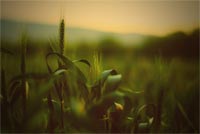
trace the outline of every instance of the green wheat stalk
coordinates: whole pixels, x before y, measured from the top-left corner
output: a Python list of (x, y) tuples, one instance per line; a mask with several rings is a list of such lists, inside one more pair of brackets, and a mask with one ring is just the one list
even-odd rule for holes
[(62, 19), (60, 23), (60, 27), (59, 31), (60, 37), (59, 35), (60, 39), (60, 52), (62, 56), (64, 53), (64, 39), (65, 33), (64, 29), (65, 29), (64, 19)]
[[(60, 30), (59, 28), (60, 32), (59, 30), (60, 37), (59, 35), (60, 39), (60, 54), (63, 55), (64, 53), (64, 42), (65, 28), (64, 19), (62, 19), (60, 23)], [(63, 96), (64, 92), (64, 88), (63, 90), (64, 87), (62, 86), (64, 82), (62, 81), (60, 82), (60, 86), (61, 90), (60, 88), (61, 92), (60, 91), (61, 95), (61, 99), (60, 101), (61, 109), (61, 126), (63, 130), (64, 128), (64, 100)], [(58, 61), (59, 67), (62, 66), (62, 63)]]
[(26, 100), (27, 96), (26, 81), (25, 75), (26, 71), (26, 48), (27, 38), (26, 33), (24, 33), (22, 34), (21, 43), (21, 66), (20, 66), (22, 77), (23, 75), (22, 82), (22, 96), (23, 112), (25, 116), (26, 114)]

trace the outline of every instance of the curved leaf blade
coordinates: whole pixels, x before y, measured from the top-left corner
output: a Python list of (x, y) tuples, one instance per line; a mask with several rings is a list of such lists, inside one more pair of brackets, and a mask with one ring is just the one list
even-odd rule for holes
[(46, 56), (46, 62), (49, 69), (50, 70), (51, 70), (50, 66), (48, 62), (48, 57), (50, 56), (54, 56), (52, 55), (56, 56), (62, 60), (65, 65), (64, 67), (65, 69), (69, 69), (75, 72), (77, 72), (77, 75), (79, 75), (81, 79), (82, 82), (86, 82), (87, 81), (85, 76), (84, 75), (80, 70), (71, 60), (64, 56), (60, 54), (55, 52), (50, 52), (52, 53), (48, 53)]
[(73, 61), (74, 63), (79, 62), (86, 64), (88, 67), (91, 67), (91, 65), (89, 61), (85, 59), (81, 59), (79, 60), (75, 60)]
[(118, 88), (122, 78), (122, 75), (120, 74), (116, 75), (112, 75), (108, 76), (108, 77), (105, 83), (105, 87), (103, 93), (104, 94), (106, 94), (114, 91)]
[(95, 99), (93, 98), (99, 99), (101, 95), (101, 92), (103, 91), (101, 91), (103, 87), (105, 82), (107, 79), (109, 75), (116, 75), (117, 73), (117, 71), (113, 69), (109, 69), (111, 70), (107, 70), (103, 71), (100, 77), (95, 83), (92, 87), (92, 95), (93, 93), (92, 100)]

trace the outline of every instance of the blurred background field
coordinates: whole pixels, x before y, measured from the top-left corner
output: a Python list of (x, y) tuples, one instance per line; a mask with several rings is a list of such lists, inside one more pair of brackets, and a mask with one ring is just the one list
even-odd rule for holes
[[(99, 40), (95, 39), (95, 43), (91, 40), (87, 40), (76, 42), (67, 39), (73, 35), (75, 39), (77, 36), (72, 34), (66, 29), (67, 33), (67, 37), (65, 54), (72, 59), (87, 59), (92, 63), (94, 51), (97, 51), (101, 53), (102, 59), (102, 68), (106, 70), (107, 69), (113, 68), (119, 71), (123, 75), (122, 85), (135, 91), (141, 91), (145, 92), (136, 99), (141, 106), (144, 103), (155, 103), (159, 90), (165, 90), (165, 96), (163, 108), (163, 117), (165, 121), (167, 131), (171, 132), (179, 129), (183, 132), (193, 131), (190, 125), (189, 128), (186, 120), (176, 116), (176, 113), (173, 113), (175, 104), (174, 99), (177, 99), (183, 106), (186, 111), (188, 117), (196, 129), (198, 129), (199, 121), (199, 29), (197, 29), (188, 34), (181, 32), (173, 33), (162, 37), (150, 36), (145, 36), (140, 39), (140, 42), (130, 44), (126, 43), (121, 39), (111, 35), (107, 36), (105, 32)], [(27, 45), (27, 54), (26, 63), (27, 72), (32, 73), (48, 73), (45, 58), (46, 54), (51, 51), (51, 44), (55, 49), (58, 41), (56, 37), (49, 40), (34, 40), (29, 37)], [(7, 81), (11, 80), (12, 77), (20, 74), (20, 41), (12, 42), (14, 40), (5, 40), (2, 38), (1, 48), (5, 49), (11, 52), (13, 54), (2, 53), (2, 65), (5, 69)], [(83, 72), (89, 77), (88, 69), (85, 65), (78, 64)], [(34, 29), (27, 33), (28, 37), (34, 33)], [(5, 32), (10, 32), (3, 23), (3, 29), (5, 28)], [(49, 32), (41, 30), (45, 35)], [(177, 126), (176, 118), (181, 126)], [(8, 34), (3, 31), (2, 35)], [(85, 33), (83, 29), (80, 33)], [(54, 62), (52, 60), (52, 66), (54, 66)], [(79, 34), (79, 31), (74, 32)], [(5, 22), (6, 25), (10, 23)], [(18, 34), (14, 35), (18, 37)]]

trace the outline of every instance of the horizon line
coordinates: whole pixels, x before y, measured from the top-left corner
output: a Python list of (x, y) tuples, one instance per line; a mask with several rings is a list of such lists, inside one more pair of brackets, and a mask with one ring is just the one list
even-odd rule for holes
[[(75, 26), (68, 26), (69, 28), (73, 28), (86, 30), (90, 30), (98, 32), (106, 33), (115, 34), (119, 34), (128, 35), (135, 34), (147, 36), (154, 36), (161, 37), (169, 35), (174, 33), (181, 32), (186, 33), (184, 34), (189, 34), (193, 32), (194, 30), (199, 29), (200, 29), (200, 26), (197, 26), (191, 29), (186, 31), (179, 29), (180, 30), (176, 30), (169, 32), (164, 33), (166, 34), (151, 34), (147, 33), (135, 32), (121, 32), (109, 31), (98, 29), (85, 27)], [(19, 23), (26, 23), (31, 24), (42, 25), (57, 26), (59, 27), (59, 24), (50, 23), (40, 22), (27, 21), (23, 20), (19, 20), (8, 18), (4, 18), (0, 17), (0, 20), (9, 21)], [(67, 28), (65, 25), (65, 29)], [(65, 22), (66, 24), (66, 21)]]

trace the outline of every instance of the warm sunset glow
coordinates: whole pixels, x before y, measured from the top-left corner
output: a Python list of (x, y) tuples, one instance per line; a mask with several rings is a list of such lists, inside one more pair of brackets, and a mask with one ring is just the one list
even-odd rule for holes
[(67, 26), (94, 29), (104, 31), (124, 33), (131, 33), (154, 34), (161, 35), (178, 30), (189, 31), (199, 26), (199, 1), (171, 1), (173, 0), (165, 1), (148, 1), (144, 0), (140, 1), (135, 0), (123, 1), (112, 0), (108, 1), (100, 0), (102, 1), (90, 1), (86, 0), (85, 2), (79, 0), (77, 1), (54, 1), (48, 0), (44, 1), (40, 1), (5, 1), (1, 2), (2, 8), (2, 14), (1, 18), (5, 19), (9, 19), (21, 21), (35, 22), (39, 23), (58, 24), (60, 18), (63, 13), (67, 23)]

